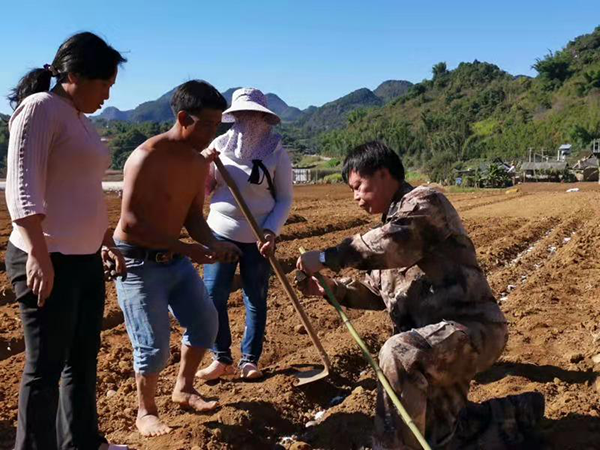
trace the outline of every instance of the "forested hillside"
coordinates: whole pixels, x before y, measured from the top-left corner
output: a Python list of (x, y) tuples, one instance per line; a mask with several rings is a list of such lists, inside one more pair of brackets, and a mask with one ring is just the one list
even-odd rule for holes
[(5, 176), (6, 159), (8, 144), (8, 124), (9, 116), (0, 114), (0, 176)]
[(563, 143), (570, 142), (576, 151), (586, 149), (592, 139), (600, 137), (600, 26), (593, 33), (576, 38), (560, 51), (552, 52), (532, 62), (532, 66), (539, 74), (534, 78), (510, 75), (494, 64), (476, 61), (469, 63), (461, 63), (455, 70), (448, 70), (445, 63), (436, 64), (432, 69), (432, 78), (412, 86), (407, 95), (382, 107), (366, 111), (359, 117), (352, 117), (345, 128), (321, 134), (315, 138), (313, 145), (323, 153), (333, 156), (343, 156), (348, 149), (366, 140), (381, 139), (399, 151), (409, 167), (422, 168), (435, 180), (445, 179), (453, 169), (473, 159), (500, 157), (508, 160), (525, 157), (529, 148), (554, 152)]
[[(406, 81), (392, 80), (384, 82), (374, 91), (362, 88), (320, 107), (310, 107), (302, 111), (287, 104), (274, 94), (268, 94), (269, 101), (285, 122), (277, 128), (289, 149), (338, 157), (343, 157), (349, 149), (368, 140), (382, 140), (400, 152), (408, 168), (423, 171), (436, 181), (449, 179), (454, 170), (480, 160), (490, 160), (496, 157), (509, 161), (525, 159), (529, 148), (553, 154), (562, 143), (571, 143), (576, 153), (584, 153), (592, 139), (600, 138), (600, 26), (591, 33), (578, 37), (561, 49), (531, 62), (538, 75), (531, 77), (509, 74), (494, 64), (480, 61), (465, 62), (450, 71), (443, 61), (432, 67), (432, 77), (414, 85)], [(131, 151), (148, 137), (168, 128), (173, 116), (168, 105), (172, 90), (156, 100), (144, 103), (129, 112), (109, 107), (96, 121), (99, 130), (108, 140), (113, 153), (113, 168), (120, 168)], [(0, 122), (0, 164), (4, 164), (7, 138), (5, 117)], [(223, 93), (230, 101), (234, 87)]]

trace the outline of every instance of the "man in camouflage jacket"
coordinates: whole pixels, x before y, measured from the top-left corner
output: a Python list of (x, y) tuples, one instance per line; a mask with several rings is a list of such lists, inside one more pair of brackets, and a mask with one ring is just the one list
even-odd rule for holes
[[(543, 412), (543, 396), (515, 396), (481, 405), (468, 405), (467, 398), (470, 383), (476, 374), (491, 367), (501, 354), (507, 342), (507, 322), (496, 301), (485, 276), (477, 261), (475, 249), (455, 209), (443, 194), (427, 186), (414, 188), (404, 181), (404, 170), (397, 154), (382, 144), (374, 142), (357, 147), (345, 159), (343, 175), (360, 207), (373, 214), (383, 213), (382, 225), (362, 235), (358, 234), (329, 249), (305, 253), (298, 261), (298, 268), (311, 275), (324, 267), (337, 271), (349, 267), (368, 271), (363, 282), (348, 278), (328, 281), (338, 301), (345, 307), (388, 311), (393, 322), (394, 334), (382, 347), (378, 358), (382, 370), (416, 424), (433, 448), (476, 448), (496, 449), (513, 448), (521, 439), (517, 422), (528, 427), (538, 420)], [(419, 449), (420, 445), (402, 421), (386, 391), (379, 385), (373, 441), (373, 449)], [(301, 288), (307, 295), (324, 293), (312, 277)], [(491, 425), (498, 421), (503, 423), (500, 427)], [(471, 447), (464, 443), (465, 438), (471, 442)], [(463, 443), (457, 443), (462, 435)]]

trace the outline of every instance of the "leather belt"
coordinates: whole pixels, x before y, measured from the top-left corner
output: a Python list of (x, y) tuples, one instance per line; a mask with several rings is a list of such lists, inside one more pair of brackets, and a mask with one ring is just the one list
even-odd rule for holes
[(168, 263), (176, 259), (181, 259), (183, 255), (166, 250), (147, 249), (141, 247), (123, 246), (119, 246), (119, 249), (124, 257), (135, 259), (147, 260), (162, 264)]

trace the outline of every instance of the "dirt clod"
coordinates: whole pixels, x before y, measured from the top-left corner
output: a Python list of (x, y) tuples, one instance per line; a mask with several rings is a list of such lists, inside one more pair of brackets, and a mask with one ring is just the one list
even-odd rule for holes
[[(477, 376), (468, 397), (475, 402), (535, 390), (546, 395), (546, 412), (540, 432), (548, 450), (594, 449), (600, 440), (600, 380), (595, 378), (600, 371), (600, 234), (600, 185), (579, 182), (580, 192), (575, 196), (565, 193), (565, 185), (534, 183), (519, 186), (519, 191), (507, 196), (503, 191), (480, 191), (447, 195), (460, 214), (476, 248), (479, 261), (498, 300), (502, 291), (507, 294), (501, 306), (509, 324), (509, 340), (501, 359), (488, 371)], [(301, 332), (300, 320), (276, 277), (272, 277), (269, 289), (269, 309), (264, 350), (259, 364), (266, 377), (258, 382), (245, 382), (234, 376), (211, 382), (196, 380), (195, 387), (204, 399), (219, 401), (219, 410), (202, 414), (183, 411), (170, 400), (177, 372), (182, 331), (174, 319), (171, 323), (171, 347), (173, 355), (158, 381), (157, 400), (160, 416), (174, 430), (167, 436), (147, 440), (134, 431), (137, 404), (131, 349), (113, 283), (107, 283), (105, 322), (98, 361), (98, 411), (102, 433), (111, 441), (126, 444), (138, 450), (189, 449), (198, 450), (296, 448), (329, 450), (370, 448), (378, 381), (332, 307), (320, 298), (299, 298), (335, 369), (327, 379), (301, 387), (294, 386), (294, 366), (307, 370), (322, 362), (309, 337)], [(300, 216), (284, 226), (276, 254), (288, 274), (294, 269), (300, 245), (308, 250), (325, 249), (356, 233), (364, 233), (377, 224), (380, 217), (368, 216), (355, 206), (346, 185), (295, 187), (293, 213)], [(24, 361), (24, 346), (18, 306), (11, 296), (0, 297), (0, 450), (14, 449), (19, 384)], [(375, 356), (391, 334), (390, 319), (385, 311), (346, 310), (350, 319)], [(245, 323), (245, 311), (241, 289), (229, 297), (233, 357), (237, 365)], [(11, 224), (0, 196), (0, 256), (5, 252)], [(120, 200), (116, 195), (107, 195), (111, 227), (118, 221)], [(0, 265), (0, 289), (10, 292), (10, 283)], [(304, 428), (325, 407), (325, 416), (312, 427)], [(339, 274), (362, 279), (360, 271), (348, 269)], [(200, 367), (210, 364), (211, 355), (205, 355)], [(331, 401), (342, 394), (346, 396), (341, 403)], [(108, 399), (108, 391), (118, 392)]]

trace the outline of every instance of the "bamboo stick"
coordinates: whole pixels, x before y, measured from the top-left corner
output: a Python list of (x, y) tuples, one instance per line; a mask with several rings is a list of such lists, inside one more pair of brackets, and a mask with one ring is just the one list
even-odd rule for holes
[[(324, 289), (329, 300), (338, 313), (342, 321), (346, 326), (352, 336), (359, 346), (365, 358), (376, 373), (377, 377), (399, 412), (402, 419), (412, 432), (424, 450), (431, 450), (431, 448), (404, 407), (384, 374), (378, 364), (371, 355), (370, 351), (339, 304), (329, 286), (320, 273), (316, 273), (315, 276), (319, 283)], [(305, 253), (305, 249), (300, 246), (300, 253)]]

